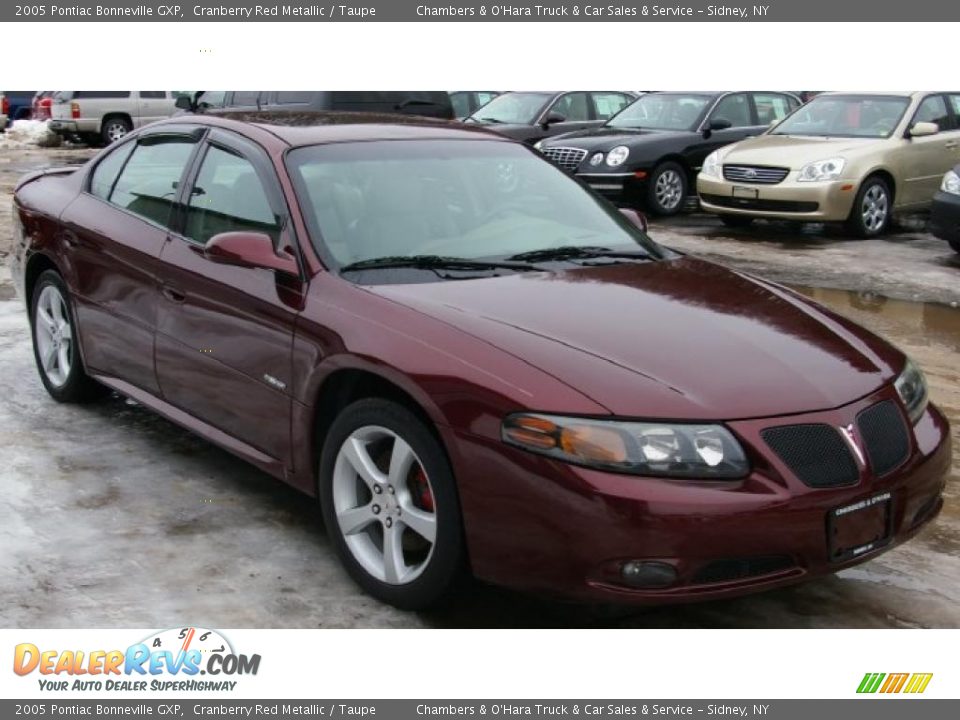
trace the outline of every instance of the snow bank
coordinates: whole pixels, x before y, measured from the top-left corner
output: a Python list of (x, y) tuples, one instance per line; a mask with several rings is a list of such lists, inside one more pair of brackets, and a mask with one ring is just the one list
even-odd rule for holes
[(58, 147), (62, 141), (61, 137), (49, 129), (47, 121), (33, 120), (15, 120), (0, 137), (0, 148), (16, 148), (33, 146), (38, 147)]

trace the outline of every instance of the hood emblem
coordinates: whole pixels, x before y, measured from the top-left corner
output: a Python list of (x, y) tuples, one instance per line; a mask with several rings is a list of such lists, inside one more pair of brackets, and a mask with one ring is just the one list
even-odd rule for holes
[(854, 424), (850, 424), (846, 426), (840, 426), (838, 429), (857, 458), (861, 466), (865, 468), (866, 464), (865, 457), (854, 432)]
[(744, 174), (745, 178), (751, 179), (755, 179), (758, 175), (757, 171), (752, 168), (748, 168), (744, 170)]

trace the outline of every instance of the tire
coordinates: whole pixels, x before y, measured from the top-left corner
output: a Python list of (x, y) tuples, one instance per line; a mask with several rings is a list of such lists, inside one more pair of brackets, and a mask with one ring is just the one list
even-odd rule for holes
[(127, 135), (132, 129), (132, 124), (126, 118), (119, 116), (112, 116), (103, 121), (100, 135), (104, 144), (108, 145), (121, 139)]
[[(325, 526), (335, 551), (352, 578), (371, 596), (403, 610), (423, 610), (447, 601), (464, 574), (464, 549), (461, 514), (454, 476), (443, 447), (420, 418), (401, 405), (383, 399), (364, 399), (347, 406), (334, 420), (323, 445), (318, 474), (318, 489)], [(397, 463), (397, 472), (390, 476), (391, 463)], [(400, 554), (389, 552), (388, 541)]]
[(670, 216), (679, 213), (684, 207), (687, 199), (688, 189), (688, 180), (686, 172), (677, 162), (667, 161), (658, 165), (651, 174), (647, 182), (647, 207), (653, 213), (660, 216)]
[(76, 340), (79, 334), (77, 324), (71, 307), (69, 293), (60, 275), (55, 270), (45, 270), (39, 277), (34, 288), (30, 308), (30, 317), (34, 356), (40, 378), (49, 395), (60, 403), (80, 403), (93, 401), (107, 394), (109, 390), (88, 376), (84, 368)]
[(867, 239), (876, 237), (884, 233), (890, 225), (892, 213), (893, 198), (889, 187), (885, 180), (878, 176), (871, 176), (864, 181), (858, 191), (847, 224), (848, 231), (856, 237)]
[(719, 215), (721, 222), (726, 226), (732, 228), (745, 228), (750, 226), (754, 221), (753, 217), (737, 215)]
[(960, 254), (960, 238), (954, 239), (949, 241), (950, 246), (956, 253)]

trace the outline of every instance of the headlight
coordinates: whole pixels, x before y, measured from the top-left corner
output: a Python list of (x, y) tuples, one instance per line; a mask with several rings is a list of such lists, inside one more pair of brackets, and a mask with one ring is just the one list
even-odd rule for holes
[(535, 143), (534, 142), (533, 148), (539, 151), (540, 150), (542, 149), (543, 141), (544, 140), (540, 140)]
[(845, 160), (842, 158), (832, 158), (830, 159), (817, 161), (809, 163), (802, 167), (798, 177), (798, 181), (824, 181), (833, 180), (839, 178), (845, 166)]
[(960, 195), (960, 175), (959, 177), (955, 171), (948, 171), (944, 177), (941, 186), (941, 191), (951, 194)]
[(623, 164), (629, 155), (629, 148), (621, 145), (615, 147), (608, 152), (606, 160), (607, 165), (611, 167), (616, 167)]
[(708, 155), (704, 162), (700, 172), (705, 175), (718, 178), (722, 178), (722, 165), (719, 151), (714, 151)]
[(537, 414), (516, 414), (507, 417), (502, 424), (502, 439), (507, 443), (566, 462), (598, 469), (639, 475), (704, 479), (730, 479), (743, 477), (749, 473), (749, 465), (741, 446), (730, 432), (722, 425), (605, 421)]
[(895, 381), (895, 387), (901, 400), (904, 405), (911, 422), (916, 423), (926, 409), (928, 402), (928, 397), (926, 381), (922, 372), (909, 358), (904, 369)]

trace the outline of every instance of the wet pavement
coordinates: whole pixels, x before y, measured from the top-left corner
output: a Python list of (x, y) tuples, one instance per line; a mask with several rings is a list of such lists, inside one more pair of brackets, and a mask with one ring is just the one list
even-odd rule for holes
[[(369, 599), (345, 576), (328, 545), (315, 507), (296, 492), (176, 426), (118, 397), (86, 407), (59, 405), (48, 398), (35, 372), (24, 308), (13, 297), (6, 264), (10, 240), (10, 193), (15, 175), (41, 165), (77, 161), (89, 151), (0, 151), (0, 310), (0, 579), (0, 625), (8, 627), (169, 627), (185, 622), (211, 627), (960, 627), (960, 451), (950, 476), (943, 514), (914, 540), (856, 568), (797, 586), (735, 600), (649, 609), (576, 607), (475, 584), (449, 610), (417, 614), (400, 612)], [(922, 221), (882, 240), (852, 242), (834, 234), (761, 225), (735, 235), (708, 216), (692, 215), (653, 225), (652, 234), (667, 244), (800, 287), (807, 294), (893, 341), (915, 358), (927, 374), (932, 398), (952, 420), (955, 447), (960, 448), (960, 310), (948, 304), (960, 301), (960, 268), (945, 245), (922, 232)]]

